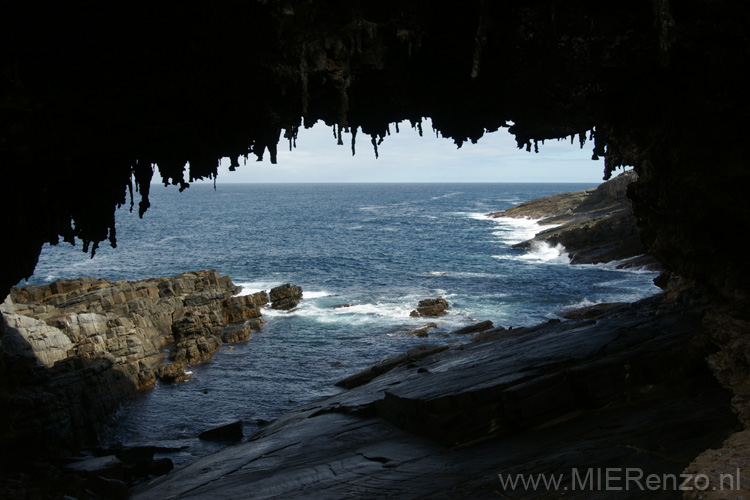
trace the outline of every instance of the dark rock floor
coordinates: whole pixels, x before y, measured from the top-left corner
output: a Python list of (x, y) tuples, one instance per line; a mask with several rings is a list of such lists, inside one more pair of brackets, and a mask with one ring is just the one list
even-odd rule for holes
[[(679, 487), (680, 474), (699, 452), (721, 443), (738, 425), (729, 408), (729, 397), (705, 368), (705, 345), (699, 332), (699, 314), (662, 304), (658, 297), (619, 307), (593, 319), (552, 322), (535, 327), (506, 331), (498, 329), (480, 334), (473, 340), (416, 360), (411, 358), (365, 384), (285, 414), (249, 440), (202, 459), (136, 488), (132, 496), (136, 500), (178, 498), (576, 498), (681, 498), (669, 483), (652, 491), (644, 480), (650, 475), (675, 475)], [(499, 473), (506, 479), (521, 474), (561, 480), (558, 487), (511, 487), (500, 480)], [(605, 468), (612, 468), (608, 489)], [(624, 481), (628, 467), (631, 480)]]

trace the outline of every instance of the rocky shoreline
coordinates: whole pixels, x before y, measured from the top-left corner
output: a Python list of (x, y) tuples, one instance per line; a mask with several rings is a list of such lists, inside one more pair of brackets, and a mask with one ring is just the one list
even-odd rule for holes
[(506, 217), (538, 219), (539, 226), (554, 226), (540, 231), (532, 239), (516, 244), (516, 248), (527, 248), (542, 242), (551, 246), (562, 245), (569, 254), (572, 264), (592, 264), (618, 261), (618, 268), (643, 268), (657, 271), (661, 267), (655, 259), (647, 254), (647, 250), (643, 244), (626, 194), (628, 186), (638, 179), (635, 171), (629, 170), (594, 188), (582, 191), (558, 194), (529, 201), (503, 211), (487, 214), (494, 218)]
[[(741, 341), (744, 324), (737, 323), (721, 337), (709, 318), (726, 318), (726, 310), (718, 314), (715, 300), (686, 280), (664, 273), (657, 281), (665, 292), (633, 304), (602, 304), (567, 313), (564, 321), (554, 320), (529, 328), (506, 329), (481, 323), (467, 331), (468, 341), (448, 346), (424, 346), (384, 360), (337, 383), (345, 391), (335, 396), (299, 407), (266, 426), (246, 442), (200, 460), (134, 489), (133, 499), (228, 497), (239, 498), (381, 498), (385, 493), (392, 498), (556, 498), (562, 488), (575, 489), (577, 471), (600, 471), (608, 467), (624, 476), (626, 468), (663, 480), (655, 489), (629, 486), (615, 492), (590, 483), (585, 491), (571, 492), (575, 498), (685, 498), (723, 498), (722, 477), (746, 465), (746, 385), (737, 375), (742, 364), (729, 346)], [(493, 216), (541, 218), (541, 224), (562, 224), (538, 235), (534, 240), (565, 245), (575, 263), (620, 261), (622, 267), (658, 267), (656, 261), (646, 256), (624, 193), (635, 174), (628, 172), (595, 189), (535, 200)], [(501, 479), (516, 474), (557, 476), (561, 482), (558, 489), (508, 487)], [(669, 477), (682, 479), (686, 473), (706, 481), (689, 493), (670, 486)], [(440, 301), (432, 299), (419, 304), (423, 312)], [(426, 336), (430, 325), (409, 333)], [(736, 494), (745, 494), (737, 477)]]
[[(182, 274), (178, 276), (129, 282), (89, 278), (56, 281), (48, 285), (16, 287), (0, 307), (2, 353), (0, 399), (3, 409), (0, 435), (2, 463), (23, 462), (24, 450), (29, 450), (34, 459), (74, 452), (82, 447), (94, 445), (114, 421), (115, 413), (122, 403), (160, 382), (173, 383), (190, 379), (189, 367), (209, 360), (225, 343), (244, 342), (263, 325), (262, 308), (269, 304), (269, 295), (264, 291), (248, 295), (238, 295), (242, 288), (233, 284), (231, 278), (211, 270)], [(302, 289), (286, 284), (271, 290), (271, 308), (292, 309), (302, 299)]]
[[(557, 491), (504, 488), (497, 474), (559, 474), (563, 486), (571, 487), (573, 471), (607, 467), (640, 469), (647, 474), (678, 475), (705, 449), (720, 444), (738, 425), (728, 406), (730, 394), (718, 384), (703, 362), (707, 344), (701, 332), (701, 302), (671, 302), (661, 295), (583, 319), (553, 321), (530, 328), (492, 329), (475, 335), (469, 342), (447, 346), (423, 347), (386, 360), (339, 383), (346, 390), (338, 395), (302, 406), (281, 416), (247, 441), (204, 458), (134, 489), (133, 499), (202, 498), (225, 496), (235, 498), (382, 498), (385, 491), (390, 498), (552, 498)], [(587, 491), (577, 498), (633, 498), (633, 491), (609, 492)], [(650, 498), (675, 498), (676, 491), (646, 491)]]
[[(200, 498), (227, 495), (237, 498), (381, 498), (386, 491), (390, 498), (556, 498), (562, 488), (575, 489), (577, 471), (600, 471), (608, 467), (624, 476), (626, 467), (663, 480), (655, 489), (629, 486), (613, 492), (593, 483), (572, 495), (579, 498), (703, 498), (725, 498), (695, 488), (691, 494), (670, 486), (668, 478), (699, 477), (705, 489), (720, 488), (722, 477), (745, 465), (746, 431), (742, 431), (748, 390), (737, 376), (737, 358), (706, 319), (727, 315), (711, 313), (718, 307), (711, 297), (684, 280), (665, 273), (657, 281), (665, 293), (631, 304), (601, 304), (566, 313), (564, 321), (554, 320), (529, 328), (506, 329), (482, 323), (466, 330), (467, 341), (447, 346), (425, 346), (388, 358), (335, 384), (346, 389), (338, 395), (297, 408), (268, 425), (249, 440), (135, 488), (133, 499)], [(627, 173), (595, 189), (535, 200), (494, 216), (530, 217), (561, 225), (538, 235), (534, 240), (565, 244), (575, 263), (621, 261), (623, 267), (657, 267), (641, 244), (624, 194), (635, 174)], [(501, 479), (516, 474), (557, 476), (561, 482), (558, 489), (508, 487)], [(412, 315), (420, 316), (439, 303), (440, 309), (428, 313), (443, 314), (448, 306), (437, 298), (422, 302)], [(430, 325), (409, 333), (426, 336)], [(726, 336), (741, 343), (740, 333)], [(740, 332), (745, 324), (737, 324), (731, 332)], [(738, 479), (736, 494), (743, 494)]]

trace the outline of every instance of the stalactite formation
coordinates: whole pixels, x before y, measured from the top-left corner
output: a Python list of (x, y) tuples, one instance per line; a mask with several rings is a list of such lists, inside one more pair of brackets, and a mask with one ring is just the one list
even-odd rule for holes
[[(449, 3), (438, 9), (429, 1), (266, 0), (207, 4), (189, 0), (176, 9), (140, 1), (113, 4), (109, 9), (90, 9), (85, 3), (38, 0), (1, 6), (3, 56), (0, 60), (0, 139), (2, 220), (9, 254), (0, 275), (1, 294), (32, 272), (43, 243), (80, 240), (92, 253), (104, 239), (115, 245), (114, 211), (133, 191), (140, 193), (139, 215), (148, 211), (149, 184), (156, 169), (163, 183), (185, 189), (195, 179), (216, 178), (219, 161), (228, 156), (232, 171), (240, 167), (239, 157), (277, 162), (277, 145), (282, 135), (294, 149), (298, 129), (321, 121), (332, 127), (337, 141), (349, 130), (353, 155), (357, 132), (370, 137), (376, 157), (390, 124), (409, 120), (422, 136), (422, 118), (431, 117), (435, 133), (460, 145), (507, 126), (520, 146), (530, 151), (549, 139), (577, 137), (581, 147), (593, 142), (592, 156), (605, 158), (605, 178), (622, 165), (634, 165), (642, 180), (630, 190), (636, 213), (651, 251), (674, 271), (690, 276), (727, 295), (747, 299), (748, 263), (731, 241), (732, 227), (747, 227), (750, 216), (740, 189), (748, 179), (745, 124), (748, 114), (744, 76), (748, 62), (748, 7), (739, 1), (635, 2), (493, 2), (482, 0)], [(714, 213), (731, 207), (731, 217)]]

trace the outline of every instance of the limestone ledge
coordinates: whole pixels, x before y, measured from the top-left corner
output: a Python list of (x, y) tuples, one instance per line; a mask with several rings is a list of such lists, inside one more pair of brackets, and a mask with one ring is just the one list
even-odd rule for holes
[(214, 270), (180, 274), (176, 277), (114, 282), (88, 277), (59, 281), (46, 285), (14, 288), (0, 308), (3, 320), (0, 328), (2, 345), (0, 395), (7, 410), (2, 416), (3, 430), (0, 441), (7, 442), (32, 436), (76, 444), (94, 442), (120, 403), (137, 392), (154, 386), (159, 377), (165, 382), (186, 380), (185, 367), (205, 361), (221, 348), (223, 342), (241, 342), (262, 327), (261, 309), (269, 302), (265, 291), (238, 297), (241, 288)]

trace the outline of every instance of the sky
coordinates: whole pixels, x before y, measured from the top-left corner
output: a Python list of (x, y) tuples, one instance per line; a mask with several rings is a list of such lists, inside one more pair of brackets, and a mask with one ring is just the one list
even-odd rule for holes
[(539, 153), (518, 149), (514, 138), (504, 129), (483, 136), (476, 144), (466, 143), (459, 149), (452, 140), (437, 136), (428, 119), (422, 123), (423, 137), (407, 122), (399, 124), (399, 134), (392, 125), (390, 134), (377, 149), (380, 157), (376, 159), (369, 137), (358, 133), (355, 156), (351, 155), (351, 134), (343, 134), (344, 145), (338, 145), (332, 129), (319, 122), (309, 129), (300, 129), (296, 143), (297, 147), (290, 152), (287, 139), (281, 138), (277, 164), (271, 164), (267, 153), (260, 163), (251, 156), (245, 164), (240, 158), (240, 166), (233, 172), (228, 171), (229, 159), (222, 160), (216, 182), (221, 183), (398, 182), (581, 182), (601, 183), (603, 175), (603, 160), (591, 160), (593, 143), (588, 141), (581, 150), (577, 138), (572, 145), (570, 139), (547, 141), (539, 146)]

